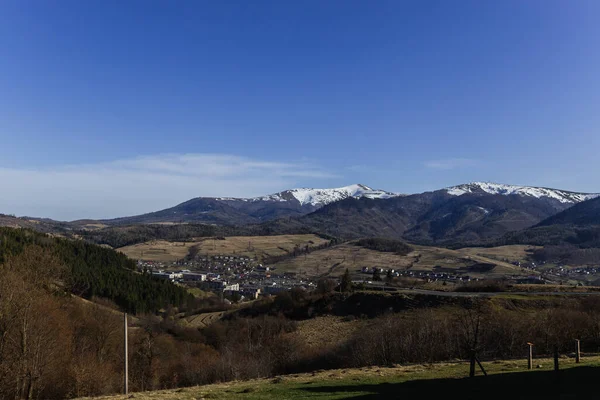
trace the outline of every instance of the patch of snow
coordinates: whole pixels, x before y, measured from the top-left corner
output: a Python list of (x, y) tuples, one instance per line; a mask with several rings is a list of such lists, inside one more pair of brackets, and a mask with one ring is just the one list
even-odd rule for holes
[(315, 206), (328, 204), (351, 197), (358, 198), (364, 197), (372, 199), (382, 199), (399, 196), (398, 194), (387, 192), (380, 190), (375, 190), (367, 186), (359, 184), (355, 184), (344, 187), (328, 189), (320, 189), (304, 188), (292, 189), (284, 192), (269, 196), (270, 199), (285, 201), (282, 197), (283, 193), (288, 193), (296, 199), (302, 205), (309, 204)]
[(546, 188), (511, 185), (500, 184), (485, 182), (474, 182), (470, 183), (451, 187), (445, 189), (447, 193), (454, 196), (458, 196), (470, 193), (480, 193), (482, 192), (490, 194), (511, 195), (517, 195), (534, 197), (538, 198), (545, 197), (557, 200), (563, 203), (577, 203), (595, 198), (600, 196), (600, 194), (579, 193)]
[(354, 184), (345, 187), (326, 189), (300, 188), (287, 190), (279, 193), (247, 199), (239, 199), (223, 197), (217, 200), (266, 201), (274, 201), (285, 202), (294, 198), (302, 205), (322, 206), (351, 197), (358, 198), (364, 197), (372, 199), (385, 199), (402, 195), (381, 190), (376, 190), (361, 184)]

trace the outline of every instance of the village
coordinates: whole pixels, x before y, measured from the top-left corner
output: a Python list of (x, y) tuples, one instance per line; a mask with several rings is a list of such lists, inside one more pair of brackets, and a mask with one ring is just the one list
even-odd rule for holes
[(298, 287), (308, 290), (313, 290), (317, 284), (312, 280), (300, 278), (295, 274), (291, 273), (278, 274), (270, 266), (265, 266), (254, 259), (249, 257), (228, 255), (198, 257), (192, 261), (181, 260), (170, 264), (153, 261), (138, 260), (138, 271), (151, 273), (156, 278), (169, 280), (176, 283), (200, 289), (238, 298), (242, 300), (253, 300), (262, 295), (272, 295)]
[[(251, 257), (228, 255), (217, 255), (215, 256), (199, 256), (193, 260), (182, 260), (172, 263), (168, 263), (146, 260), (138, 260), (137, 267), (140, 272), (151, 273), (154, 277), (171, 281), (175, 283), (221, 294), (225, 297), (233, 297), (240, 300), (252, 300), (265, 295), (272, 295), (295, 288), (301, 288), (308, 291), (315, 290), (321, 277), (301, 275), (293, 272), (279, 272), (275, 267), (264, 265)], [(478, 280), (465, 274), (451, 273), (447, 272), (400, 270), (365, 266), (360, 269), (350, 271), (353, 284), (368, 288), (380, 288), (382, 283), (390, 283), (390, 279), (407, 278), (425, 283), (442, 282), (460, 284)]]
[[(274, 266), (264, 265), (258, 260), (252, 257), (236, 255), (199, 255), (192, 259), (184, 259), (174, 262), (163, 262), (138, 259), (137, 266), (140, 272), (151, 273), (154, 277), (171, 281), (178, 284), (216, 293), (226, 298), (232, 298), (238, 301), (254, 300), (262, 296), (274, 295), (297, 287), (309, 291), (316, 290), (320, 279), (328, 278), (336, 281), (339, 277), (311, 276), (288, 271), (280, 271)], [(481, 280), (484, 275), (493, 265), (477, 264), (469, 268), (456, 270), (437, 265), (430, 270), (382, 268), (375, 266), (365, 266), (350, 271), (353, 283), (360, 287), (378, 289), (395, 281), (395, 286), (403, 285), (408, 287), (428, 283), (439, 283), (444, 285), (457, 286)], [(591, 281), (600, 271), (598, 267), (587, 267), (569, 268), (565, 266), (557, 266), (549, 267), (543, 264), (538, 265), (534, 262), (525, 261), (512, 263), (530, 274), (503, 278), (509, 283), (545, 284), (571, 280), (581, 282)]]

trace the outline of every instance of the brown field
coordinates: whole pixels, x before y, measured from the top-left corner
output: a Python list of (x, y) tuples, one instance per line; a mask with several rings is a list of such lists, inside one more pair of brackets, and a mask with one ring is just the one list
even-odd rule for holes
[(326, 315), (328, 316), (321, 316), (301, 321), (298, 322), (298, 327), (296, 331), (288, 334), (293, 338), (315, 349), (334, 348), (345, 343), (353, 337), (357, 332), (368, 324), (373, 322), (363, 319), (358, 319), (350, 320), (345, 317)]
[(542, 248), (541, 246), (521, 245), (511, 245), (507, 246), (503, 246), (488, 248), (468, 248), (460, 249), (461, 252), (477, 256), (479, 256), (502, 261), (506, 261), (510, 263), (517, 261), (522, 261), (525, 259), (534, 251)]
[[(449, 271), (470, 266), (476, 263), (487, 263), (496, 265), (493, 271), (484, 275), (491, 277), (506, 275), (530, 275), (531, 273), (514, 266), (510, 262), (526, 260), (531, 251), (538, 247), (518, 245), (489, 248), (467, 248), (455, 250), (434, 247), (413, 245), (414, 251), (405, 256), (401, 256), (394, 253), (371, 250), (348, 243), (342, 244), (278, 262), (274, 265), (279, 272), (294, 272), (308, 276), (341, 276), (347, 268), (352, 272), (358, 272), (363, 266), (388, 269), (422, 271), (431, 271), (438, 265)], [(286, 254), (297, 246), (318, 246), (328, 241), (315, 235), (247, 236), (227, 237), (223, 240), (212, 238), (200, 238), (191, 242), (172, 242), (161, 240), (147, 242), (117, 249), (131, 258), (164, 262), (173, 262), (186, 257), (191, 246), (198, 246), (200, 255), (234, 255), (251, 257), (263, 261), (266, 257)], [(468, 273), (475, 277), (483, 275), (476, 273)]]
[(171, 242), (162, 240), (152, 241), (124, 247), (117, 249), (131, 258), (157, 261), (162, 262), (173, 262), (185, 257), (192, 246), (198, 246), (200, 255), (233, 255), (250, 257), (260, 260), (266, 257), (281, 255), (293, 250), (295, 246), (317, 246), (328, 242), (327, 240), (311, 234), (298, 235), (260, 236), (249, 236), (228, 237), (223, 240), (218, 240), (214, 238), (201, 238), (192, 242)]
[(181, 322), (183, 326), (189, 327), (200, 328), (204, 328), (215, 322), (219, 321), (225, 314), (225, 311), (219, 311), (217, 312), (203, 313), (184, 318)]
[[(303, 275), (312, 276), (341, 276), (347, 268), (354, 273), (364, 266), (371, 267), (390, 268), (398, 270), (431, 271), (437, 266), (442, 266), (446, 269), (453, 270), (479, 263), (488, 263), (496, 265), (493, 271), (485, 275), (491, 277), (503, 275), (528, 275), (532, 272), (525, 272), (511, 264), (494, 258), (488, 258), (478, 253), (479, 250), (486, 251), (493, 255), (495, 249), (475, 249), (475, 248), (455, 250), (423, 246), (413, 246), (414, 251), (405, 256), (401, 256), (394, 253), (374, 251), (347, 243), (326, 249), (315, 251), (309, 254), (286, 260), (274, 264), (278, 271), (287, 272), (296, 272)], [(524, 260), (526, 256), (525, 251), (516, 245), (515, 255), (510, 256), (516, 260)], [(499, 252), (504, 255), (510, 254), (510, 246), (504, 246)], [(476, 276), (482, 275), (477, 273), (469, 273), (469, 275)]]

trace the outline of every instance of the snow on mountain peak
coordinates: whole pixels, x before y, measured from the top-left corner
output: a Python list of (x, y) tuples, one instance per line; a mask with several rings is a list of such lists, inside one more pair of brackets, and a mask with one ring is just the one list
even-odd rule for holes
[(345, 187), (326, 189), (300, 188), (287, 190), (282, 192), (266, 196), (251, 199), (251, 201), (258, 201), (262, 200), (271, 201), (284, 201), (291, 200), (290, 196), (296, 199), (302, 205), (322, 206), (328, 204), (351, 197), (358, 198), (365, 197), (373, 199), (382, 199), (399, 196), (399, 194), (392, 193), (380, 190), (376, 190), (361, 184), (354, 184)]
[(600, 196), (600, 194), (577, 193), (568, 191), (545, 188), (500, 184), (485, 182), (473, 182), (471, 183), (446, 188), (447, 193), (451, 195), (458, 196), (469, 193), (479, 193), (483, 192), (491, 194), (512, 195), (517, 195), (534, 197), (538, 198), (545, 197), (557, 200), (563, 203), (576, 203), (594, 198)]

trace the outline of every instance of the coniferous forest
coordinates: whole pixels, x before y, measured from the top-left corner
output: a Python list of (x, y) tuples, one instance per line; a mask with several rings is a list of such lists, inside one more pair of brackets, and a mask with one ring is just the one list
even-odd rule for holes
[(100, 297), (111, 300), (124, 310), (134, 314), (150, 312), (155, 312), (170, 305), (175, 306), (184, 306), (194, 298), (184, 289), (169, 282), (157, 279), (145, 274), (134, 273), (135, 263), (124, 255), (113, 250), (78, 240), (70, 240), (54, 237), (28, 230), (0, 228), (0, 264), (20, 254), (29, 246), (36, 246), (56, 257), (67, 269), (61, 280), (67, 289), (74, 294), (85, 298)]

